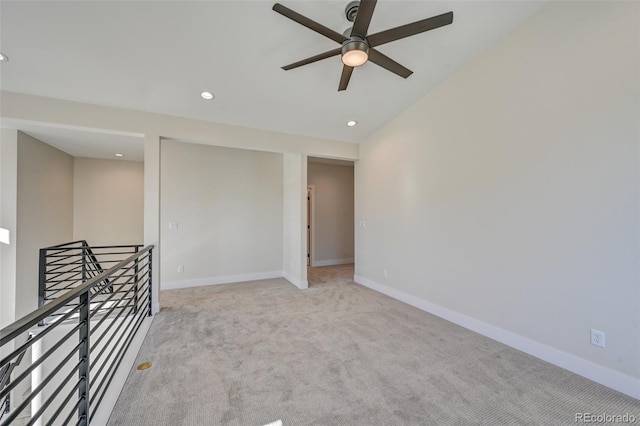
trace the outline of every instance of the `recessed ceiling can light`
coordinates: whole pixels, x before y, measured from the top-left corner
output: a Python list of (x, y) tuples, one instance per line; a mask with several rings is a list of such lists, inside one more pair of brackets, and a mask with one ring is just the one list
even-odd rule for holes
[(8, 56), (1, 52), (0, 53), (0, 62), (5, 62), (9, 60)]
[(347, 122), (346, 125), (350, 127), (353, 127), (357, 125), (357, 121), (353, 120), (351, 120)]
[(203, 99), (207, 100), (211, 100), (215, 97), (214, 96), (211, 92), (205, 91), (203, 91), (200, 95)]
[(116, 153), (115, 156), (118, 157), (124, 157), (124, 154), (120, 153)]

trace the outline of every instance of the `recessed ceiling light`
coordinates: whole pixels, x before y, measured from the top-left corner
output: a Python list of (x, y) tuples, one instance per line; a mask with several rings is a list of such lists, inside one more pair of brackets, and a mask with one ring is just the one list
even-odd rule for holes
[(351, 120), (346, 123), (347, 126), (352, 127), (356, 126), (358, 124), (357, 121), (353, 120)]
[(7, 57), (4, 53), (0, 52), (0, 62), (5, 62), (9, 60), (8, 55)]
[(118, 157), (124, 157), (124, 154), (120, 153), (116, 153), (115, 156)]
[(207, 100), (211, 100), (215, 97), (214, 96), (211, 92), (205, 91), (200, 94), (200, 95), (203, 99)]

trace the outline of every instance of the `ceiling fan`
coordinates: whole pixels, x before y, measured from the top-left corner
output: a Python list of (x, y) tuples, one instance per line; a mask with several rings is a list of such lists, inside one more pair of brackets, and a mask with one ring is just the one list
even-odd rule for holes
[(338, 91), (346, 90), (354, 68), (370, 61), (387, 70), (404, 78), (409, 77), (413, 72), (375, 49), (377, 46), (451, 24), (453, 20), (453, 11), (369, 35), (368, 30), (376, 4), (377, 0), (363, 0), (359, 1), (351, 1), (344, 10), (348, 21), (353, 22), (353, 27), (341, 34), (314, 21), (278, 3), (271, 8), (278, 13), (338, 43), (342, 46), (282, 67), (285, 70), (289, 70), (334, 56), (341, 55), (343, 66)]

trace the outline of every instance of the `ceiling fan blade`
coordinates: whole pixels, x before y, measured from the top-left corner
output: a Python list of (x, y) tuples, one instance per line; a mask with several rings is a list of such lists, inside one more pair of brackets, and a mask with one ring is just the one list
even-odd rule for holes
[(367, 41), (370, 47), (374, 47), (434, 29), (451, 24), (453, 20), (453, 12), (449, 12), (444, 14), (439, 15), (419, 21), (397, 27), (377, 33), (368, 36)]
[(358, 9), (352, 30), (351, 36), (356, 36), (364, 39), (366, 37), (367, 33), (372, 17), (376, 4), (377, 0), (360, 0)]
[(338, 91), (342, 91), (346, 90), (347, 87), (352, 74), (355, 67), (351, 67), (344, 64), (342, 72), (339, 86)]
[(404, 78), (409, 77), (413, 72), (375, 49), (369, 49), (369, 61), (370, 61), (386, 69), (391, 72), (396, 74)]
[(347, 40), (347, 37), (304, 16), (278, 3), (275, 3), (272, 9), (284, 16), (300, 24), (341, 44), (343, 42)]
[(317, 61), (341, 54), (341, 48), (338, 48), (325, 52), (319, 54), (305, 59), (288, 65), (282, 67), (282, 69), (287, 70), (293, 69), (298, 67), (312, 63)]

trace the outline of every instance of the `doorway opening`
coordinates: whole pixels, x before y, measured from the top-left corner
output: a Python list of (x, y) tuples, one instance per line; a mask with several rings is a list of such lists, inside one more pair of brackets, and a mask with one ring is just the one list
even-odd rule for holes
[(336, 281), (332, 278), (342, 277), (337, 281), (343, 282), (346, 277), (352, 281), (354, 273), (355, 250), (354, 183), (354, 161), (308, 157), (307, 172), (307, 273), (309, 286), (323, 282)]

